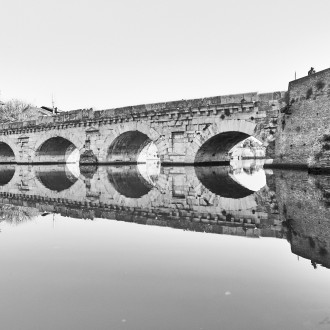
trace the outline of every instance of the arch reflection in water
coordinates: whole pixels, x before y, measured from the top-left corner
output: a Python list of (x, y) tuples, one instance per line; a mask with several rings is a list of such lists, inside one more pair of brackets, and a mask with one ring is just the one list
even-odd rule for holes
[(139, 131), (129, 131), (123, 133), (116, 138), (114, 140), (111, 144), (108, 150), (107, 160), (110, 162), (114, 162), (118, 161), (123, 162), (137, 162), (138, 157), (143, 149), (151, 142), (151, 139), (145, 134)]
[(53, 137), (47, 140), (41, 145), (39, 147), (36, 153), (35, 161), (45, 163), (72, 163), (79, 162), (80, 154), (79, 156), (79, 151), (75, 145), (70, 141), (62, 137), (58, 136), (57, 137)]
[(41, 183), (47, 188), (53, 191), (60, 192), (68, 189), (78, 180), (79, 176), (79, 164), (66, 164), (68, 165), (62, 164), (64, 165), (49, 166), (43, 165), (45, 166), (38, 166), (35, 171), (36, 176)]
[(119, 194), (129, 198), (139, 198), (149, 193), (149, 192), (154, 186), (152, 179), (152, 176), (148, 175), (146, 171), (142, 171), (143, 175), (141, 173), (139, 169), (146, 169), (146, 163), (144, 166), (130, 165), (114, 167), (108, 167), (107, 169), (108, 177), (109, 181)]
[(230, 163), (231, 169), (229, 175), (237, 182), (243, 186), (253, 191), (258, 191), (263, 188), (266, 184), (266, 174), (264, 168), (263, 170), (264, 160), (262, 159), (252, 159), (248, 160), (232, 160)]
[(230, 170), (230, 166), (221, 166), (223, 167), (215, 166), (208, 167), (196, 167), (195, 170), (197, 176), (201, 183), (209, 190), (213, 193), (217, 195), (222, 197), (236, 199), (242, 198), (251, 195), (255, 192), (243, 186), (233, 179), (229, 174)]
[(149, 160), (144, 163), (138, 163), (137, 168), (140, 173), (147, 182), (154, 186), (155, 186), (156, 183), (160, 174), (160, 172), (161, 168), (160, 163), (158, 160), (152, 161), (153, 160)]
[(13, 165), (0, 165), (0, 186), (3, 186), (9, 183), (13, 177), (15, 173), (15, 166)]
[(259, 190), (266, 185), (266, 176), (262, 166), (255, 166), (255, 162), (251, 161), (238, 164), (235, 167), (231, 166), (219, 166), (197, 167), (195, 169), (196, 175), (202, 184), (213, 193), (219, 196), (227, 198), (238, 199), (246, 197), (253, 194), (254, 192)]

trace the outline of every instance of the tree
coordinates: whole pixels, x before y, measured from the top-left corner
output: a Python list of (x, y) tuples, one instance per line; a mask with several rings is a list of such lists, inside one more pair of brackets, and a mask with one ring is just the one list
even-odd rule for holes
[(1, 105), (0, 106), (0, 122), (7, 122), (16, 121), (18, 120), (18, 116), (21, 114), (23, 110), (31, 106), (31, 104), (30, 104), (18, 99), (13, 99)]

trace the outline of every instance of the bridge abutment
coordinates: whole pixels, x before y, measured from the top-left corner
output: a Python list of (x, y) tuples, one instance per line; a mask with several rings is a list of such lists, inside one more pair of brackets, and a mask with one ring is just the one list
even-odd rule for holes
[(280, 114), (279, 121), (278, 130), (276, 134), (274, 163), (280, 166), (292, 166), (309, 168), (312, 171), (317, 171), (330, 170), (330, 130), (329, 126), (330, 120), (330, 68), (316, 73), (290, 82), (288, 90), (288, 105), (284, 112)]

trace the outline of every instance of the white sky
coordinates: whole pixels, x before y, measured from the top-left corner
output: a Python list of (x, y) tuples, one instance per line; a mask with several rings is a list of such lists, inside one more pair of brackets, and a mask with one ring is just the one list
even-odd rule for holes
[(261, 0), (199, 0), (53, 0), (0, 0), (0, 83), (1, 99), (19, 98), (39, 106), (50, 105), (52, 93), (58, 108), (65, 110), (92, 107), (99, 109), (146, 103), (256, 91), (286, 90), (289, 81), (293, 80), (295, 70), (298, 77), (304, 76), (312, 65), (317, 71), (330, 67), (330, 44), (329, 40), (330, 26), (330, 0), (279, 0), (275, 1)]

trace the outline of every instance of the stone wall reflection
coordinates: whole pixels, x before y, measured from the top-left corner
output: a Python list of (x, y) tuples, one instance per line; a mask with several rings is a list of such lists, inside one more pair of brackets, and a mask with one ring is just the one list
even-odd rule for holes
[(39, 169), (35, 172), (38, 179), (43, 185), (45, 187), (53, 191), (60, 192), (68, 189), (77, 181), (79, 176), (72, 168), (65, 164), (59, 164), (61, 165), (49, 166), (39, 166)]
[(330, 269), (330, 176), (313, 176), (309, 175), (305, 172), (283, 171), (278, 170), (275, 172), (276, 180), (276, 190), (280, 193), (276, 194), (280, 212), (280, 216), (287, 238), (291, 245), (292, 252), (300, 256), (311, 260), (313, 265), (320, 264)]

